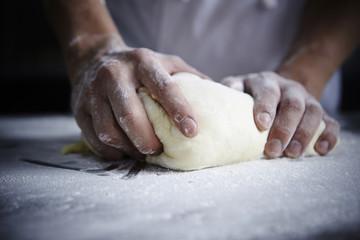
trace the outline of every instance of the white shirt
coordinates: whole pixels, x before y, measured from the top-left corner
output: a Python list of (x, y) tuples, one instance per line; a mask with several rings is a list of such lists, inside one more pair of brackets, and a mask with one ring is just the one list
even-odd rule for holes
[[(162, 53), (173, 54), (180, 56), (189, 64), (217, 81), (229, 75), (240, 75), (257, 72), (275, 70), (287, 52), (295, 36), (307, 0), (126, 0), (116, 1), (108, 0), (107, 5), (122, 36), (128, 45), (134, 47), (146, 47)], [(339, 73), (324, 91), (323, 107), (332, 112), (337, 108), (340, 91), (339, 84)], [(328, 106), (331, 100), (335, 100)]]

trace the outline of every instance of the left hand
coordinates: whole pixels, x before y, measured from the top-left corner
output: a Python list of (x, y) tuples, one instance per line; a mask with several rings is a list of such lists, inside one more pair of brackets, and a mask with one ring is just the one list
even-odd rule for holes
[(264, 153), (268, 158), (275, 158), (282, 155), (292, 158), (300, 157), (308, 145), (315, 133), (321, 121), (325, 122), (326, 128), (317, 141), (314, 148), (320, 155), (324, 155), (333, 149), (336, 144), (339, 133), (339, 126), (338, 122), (327, 115), (321, 106), (318, 100), (306, 91), (305, 87), (299, 83), (293, 80), (287, 79), (274, 72), (263, 72), (242, 76), (232, 76), (224, 78), (221, 82), (225, 85), (240, 91), (248, 93), (254, 97), (254, 118), (256, 126), (261, 132), (270, 129)]

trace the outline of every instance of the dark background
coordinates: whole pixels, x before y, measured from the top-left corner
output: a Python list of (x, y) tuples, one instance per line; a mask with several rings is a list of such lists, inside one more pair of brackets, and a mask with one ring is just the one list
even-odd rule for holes
[[(0, 88), (1, 92), (0, 97), (0, 114), (55, 113), (66, 113), (70, 112), (70, 88), (67, 77), (65, 68), (59, 47), (54, 34), (48, 22), (40, 0), (34, 1), (23, 0), (21, 1), (12, 1), (9, 0), (1, 2), (1, 47)], [(346, 62), (343, 67), (343, 87), (342, 85), (343, 96), (341, 106), (341, 111), (346, 112), (360, 110), (360, 102), (359, 98), (360, 92), (360, 48), (358, 48)]]

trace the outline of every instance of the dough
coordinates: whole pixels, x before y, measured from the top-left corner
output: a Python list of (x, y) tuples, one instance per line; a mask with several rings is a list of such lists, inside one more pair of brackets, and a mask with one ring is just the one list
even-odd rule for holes
[[(269, 131), (262, 132), (258, 131), (253, 119), (253, 98), (249, 95), (224, 86), (218, 83), (202, 79), (189, 73), (179, 73), (172, 76), (187, 99), (194, 109), (196, 114), (200, 129), (199, 135), (194, 138), (187, 138), (181, 133), (170, 119), (162, 107), (150, 96), (146, 90), (140, 90), (138, 94), (141, 98), (144, 104), (149, 119), (152, 124), (156, 134), (163, 145), (164, 152), (158, 156), (147, 156), (146, 161), (150, 163), (177, 170), (192, 170), (234, 163), (264, 157), (263, 152)], [(317, 132), (303, 155), (315, 155), (317, 154), (313, 148), (315, 143), (319, 136), (325, 128), (325, 124), (322, 121)]]
[[(149, 119), (152, 124), (156, 134), (163, 145), (163, 152), (158, 156), (147, 155), (146, 161), (170, 169), (186, 171), (235, 163), (264, 157), (263, 152), (269, 131), (260, 132), (255, 125), (253, 115), (253, 98), (249, 95), (208, 80), (204, 80), (197, 76), (189, 73), (179, 73), (172, 76), (187, 99), (194, 109), (200, 128), (199, 134), (194, 138), (187, 138), (180, 132), (161, 106), (145, 89), (140, 89), (138, 95), (142, 100)], [(90, 151), (101, 157), (90, 145), (85, 138), (83, 142), (77, 143), (67, 146), (62, 149), (63, 154), (69, 153)], [(313, 147), (316, 141), (325, 128), (324, 122), (321, 122), (317, 131), (303, 155), (308, 156), (317, 154)]]

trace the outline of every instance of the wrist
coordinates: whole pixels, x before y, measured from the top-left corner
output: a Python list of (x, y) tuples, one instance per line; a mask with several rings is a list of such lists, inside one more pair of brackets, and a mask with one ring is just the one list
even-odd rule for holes
[(312, 95), (319, 100), (321, 97), (324, 88), (326, 84), (326, 82), (322, 76), (305, 67), (281, 67), (276, 70), (276, 71), (279, 75), (287, 79), (290, 79), (298, 82), (303, 85), (308, 92)]
[(312, 44), (304, 45), (300, 48), (296, 48), (288, 54), (280, 65), (276, 70), (278, 74), (286, 78), (294, 80), (302, 84), (307, 90), (310, 93), (318, 99), (320, 99), (327, 82), (330, 78), (334, 71), (336, 71), (337, 67), (333, 60), (334, 58), (332, 51), (328, 51), (325, 43), (316, 42)]
[(84, 34), (74, 35), (74, 37), (68, 42), (64, 48), (65, 56), (66, 60), (71, 63), (75, 61), (76, 62), (80, 61), (85, 58), (85, 59), (94, 58), (99, 55), (102, 55), (108, 52), (120, 51), (120, 50), (128, 48), (118, 33), (91, 34), (86, 33)]
[(85, 71), (87, 67), (95, 64), (101, 57), (106, 55), (110, 55), (115, 52), (119, 52), (124, 51), (130, 49), (124, 42), (121, 38), (119, 34), (115, 33), (110, 33), (108, 34), (95, 34), (91, 35), (87, 34), (79, 35), (75, 37), (70, 41), (65, 49), (65, 60), (70, 78), (71, 84), (76, 85), (78, 80), (77, 76), (79, 73), (79, 71)]
[(59, 40), (71, 80), (73, 83), (73, 77), (81, 66), (95, 58), (111, 51), (118, 51), (126, 46), (119, 33), (115, 25), (105, 4), (100, 1), (90, 1), (76, 0), (68, 1), (56, 0), (46, 1), (45, 8), (48, 14), (51, 23)]

